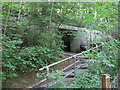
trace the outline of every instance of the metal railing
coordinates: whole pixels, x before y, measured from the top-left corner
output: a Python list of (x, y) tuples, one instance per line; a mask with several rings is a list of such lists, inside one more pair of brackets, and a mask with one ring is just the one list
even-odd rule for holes
[(110, 88), (118, 88), (118, 83), (119, 85), (118, 78), (119, 78), (117, 73), (117, 76), (114, 76), (114, 80), (112, 82), (110, 86)]
[(71, 72), (64, 76), (64, 78), (68, 76), (69, 75), (74, 72), (74, 75), (76, 75), (76, 69), (77, 69), (83, 66), (84, 65), (86, 64), (82, 64), (78, 67), (76, 67), (76, 62), (78, 61), (77, 58), (77, 57), (81, 57), (79, 56), (81, 55), (88, 52), (92, 51), (102, 46), (102, 44), (100, 45), (88, 50), (81, 53), (76, 54), (62, 60), (49, 65), (39, 69), (39, 71), (46, 70), (46, 80), (47, 78), (46, 83), (47, 88), (50, 86), (54, 85), (55, 84), (61, 80), (59, 80), (57, 81), (52, 84), (53, 85), (49, 85), (49, 78), (50, 70), (49, 72), (50, 69), (49, 68), (53, 66), (68, 60), (73, 59), (74, 61), (74, 70), (71, 71)]

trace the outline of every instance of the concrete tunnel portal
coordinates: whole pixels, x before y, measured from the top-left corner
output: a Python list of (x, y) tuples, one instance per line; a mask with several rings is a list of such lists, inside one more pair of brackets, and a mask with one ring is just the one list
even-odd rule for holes
[[(82, 49), (82, 47), (79, 46), (79, 45), (77, 45), (78, 43), (77, 41), (74, 41), (74, 38), (77, 37), (72, 34), (72, 32), (70, 30), (63, 30), (64, 29), (60, 30), (61, 32), (64, 32), (64, 31), (68, 33), (64, 33), (64, 35), (62, 39), (65, 47), (63, 49), (66, 52), (73, 52), (73, 53), (78, 53), (85, 50), (84, 49)], [(75, 45), (76, 44), (77, 46), (75, 46), (73, 45), (73, 40)], [(77, 48), (77, 50), (74, 50), (74, 47), (76, 47)], [(74, 31), (74, 32), (77, 32), (77, 31)], [(73, 31), (73, 30), (72, 30)]]
[(100, 35), (104, 35), (103, 33), (97, 30), (91, 30), (84, 28), (76, 27), (74, 26), (62, 25), (59, 27), (59, 31), (60, 31), (64, 34), (62, 39), (65, 46), (63, 49), (66, 53), (67, 52), (79, 53), (86, 50), (86, 46), (90, 46), (95, 47), (95, 43), (92, 41), (97, 40), (104, 40), (106, 39), (102, 36), (102, 38)]

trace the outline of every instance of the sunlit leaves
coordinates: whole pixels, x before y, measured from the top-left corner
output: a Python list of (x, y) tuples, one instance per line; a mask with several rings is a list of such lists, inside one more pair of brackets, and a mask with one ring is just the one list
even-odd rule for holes
[(87, 10), (85, 9), (77, 9), (78, 12), (85, 11)]
[(86, 16), (85, 14), (84, 22), (91, 22), (93, 19), (94, 15), (92, 14), (87, 14)]

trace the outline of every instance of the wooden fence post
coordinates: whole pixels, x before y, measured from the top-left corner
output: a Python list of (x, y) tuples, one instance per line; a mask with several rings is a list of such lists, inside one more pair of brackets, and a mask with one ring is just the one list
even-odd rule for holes
[(102, 88), (105, 90), (105, 89), (110, 90), (110, 75), (108, 74), (101, 74), (102, 78)]

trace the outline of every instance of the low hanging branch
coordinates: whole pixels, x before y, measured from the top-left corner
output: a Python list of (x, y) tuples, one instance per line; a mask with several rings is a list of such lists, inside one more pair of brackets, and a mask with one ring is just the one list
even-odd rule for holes
[[(54, 2), (53, 0), (52, 5), (50, 14), (50, 18), (49, 23), (51, 26), (52, 22), (52, 16), (53, 10)], [(48, 31), (50, 28), (48, 25), (47, 27)]]
[(9, 7), (7, 17), (6, 16), (6, 21), (4, 29), (4, 36), (6, 33), (7, 27), (9, 19), (10, 13), (10, 6), (12, 2), (11, 1), (8, 5), (8, 9)]
[(74, 4), (70, 9), (64, 16), (64, 17), (58, 25), (57, 29), (58, 27), (59, 29), (59, 26), (63, 23), (65, 19), (65, 15), (70, 13), (70, 12), (75, 6)]
[(53, 1), (52, 5), (50, 15), (50, 24), (51, 26), (51, 21), (53, 9), (54, 3)]
[(20, 7), (18, 15), (18, 19), (16, 20), (20, 21), (21, 14), (22, 8), (22, 0), (21, 0), (20, 5)]

